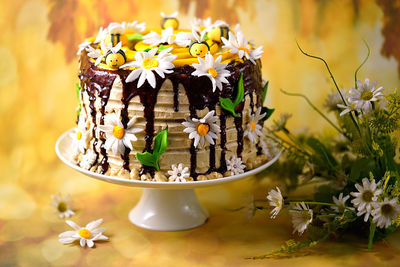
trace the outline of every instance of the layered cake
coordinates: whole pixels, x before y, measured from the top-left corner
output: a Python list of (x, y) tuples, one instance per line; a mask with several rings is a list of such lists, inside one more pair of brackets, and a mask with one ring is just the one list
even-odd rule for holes
[(212, 179), (239, 174), (261, 165), (269, 159), (271, 152), (261, 130), (264, 122), (274, 110), (263, 107), (267, 86), (263, 82), (261, 74), (261, 63), (262, 47), (256, 47), (247, 41), (238, 25), (232, 29), (226, 22), (196, 19), (188, 29), (181, 29), (176, 14), (166, 16), (162, 14), (161, 28), (147, 29), (145, 24), (134, 21), (130, 23), (111, 23), (105, 28), (100, 28), (97, 36), (89, 38), (79, 46), (80, 69), (77, 91), (79, 101), (77, 126), (72, 136), (74, 143), (72, 151), (73, 160), (82, 168), (102, 174), (149, 181), (169, 181), (180, 182)]

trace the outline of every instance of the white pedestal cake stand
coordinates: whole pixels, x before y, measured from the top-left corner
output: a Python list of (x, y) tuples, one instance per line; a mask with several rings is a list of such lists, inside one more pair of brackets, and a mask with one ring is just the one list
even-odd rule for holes
[(212, 186), (227, 183), (245, 178), (255, 174), (271, 166), (280, 157), (281, 152), (268, 162), (255, 169), (249, 171), (239, 175), (204, 181), (198, 181), (181, 183), (167, 182), (157, 182), (133, 180), (104, 175), (88, 171), (78, 166), (72, 162), (70, 155), (72, 139), (69, 135), (73, 130), (69, 130), (58, 138), (55, 149), (58, 156), (65, 164), (78, 171), (90, 177), (107, 182), (125, 186), (140, 187), (144, 189), (140, 201), (129, 213), (129, 218), (132, 223), (138, 226), (146, 229), (162, 231), (171, 231), (191, 229), (201, 225), (208, 219), (208, 212), (200, 205), (194, 192), (195, 188)]

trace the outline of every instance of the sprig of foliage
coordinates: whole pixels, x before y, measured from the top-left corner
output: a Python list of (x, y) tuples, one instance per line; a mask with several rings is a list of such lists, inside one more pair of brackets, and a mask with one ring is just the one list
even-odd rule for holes
[(153, 167), (158, 171), (160, 170), (158, 162), (159, 158), (165, 151), (167, 147), (167, 135), (168, 129), (166, 128), (156, 135), (154, 143), (153, 151), (152, 153), (148, 152), (141, 153), (137, 153), (136, 156), (139, 162), (146, 166)]
[[(266, 114), (264, 118), (264, 120), (268, 120), (274, 112), (276, 110), (273, 108), (271, 109), (267, 107), (263, 107), (263, 113), (265, 113)], [(262, 103), (264, 103), (266, 98), (267, 93), (268, 91), (269, 81), (267, 81), (263, 89), (262, 99)]]
[(236, 113), (235, 110), (236, 106), (242, 102), (244, 97), (244, 92), (243, 77), (243, 73), (241, 73), (240, 76), (238, 84), (238, 91), (235, 99), (232, 103), (232, 100), (228, 98), (220, 98), (220, 104), (222, 108), (230, 112), (231, 112), (234, 117), (242, 117)]
[(77, 116), (79, 120), (79, 116), (81, 111), (81, 103), (80, 96), (82, 88), (81, 87), (79, 83), (77, 82), (76, 84), (75, 82), (76, 94), (78, 101), (78, 103)]
[(133, 41), (142, 41), (143, 39), (143, 35), (138, 33), (135, 33), (127, 36), (128, 40), (128, 41), (132, 42)]

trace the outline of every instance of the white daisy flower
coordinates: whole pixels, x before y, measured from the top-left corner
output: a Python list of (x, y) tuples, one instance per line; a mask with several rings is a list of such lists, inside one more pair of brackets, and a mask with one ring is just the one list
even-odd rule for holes
[(124, 34), (125, 30), (125, 27), (121, 24), (116, 22), (112, 22), (108, 25), (107, 32), (108, 30), (108, 34)]
[(271, 189), (273, 190), (269, 191), (267, 198), (270, 202), (269, 203), (270, 206), (275, 207), (270, 213), (271, 214), (271, 218), (276, 218), (277, 214), (278, 215), (282, 208), (284, 203), (283, 201), (283, 197), (279, 188), (277, 187), (275, 188), (278, 190)]
[(296, 203), (296, 204), (293, 209), (294, 210), (289, 210), (290, 215), (291, 213), (294, 231), (292, 232), (294, 233), (297, 231), (300, 235), (307, 229), (308, 225), (312, 222), (313, 216), (313, 211), (303, 202), (299, 203)]
[(215, 112), (214, 109), (206, 114), (203, 118), (199, 119), (195, 118), (188, 118), (188, 121), (181, 123), (186, 127), (184, 130), (185, 133), (189, 133), (189, 138), (194, 140), (194, 146), (197, 147), (199, 143), (203, 147), (206, 139), (210, 144), (215, 145), (214, 139), (218, 139), (217, 133), (221, 132), (220, 131), (220, 127), (216, 123), (218, 116), (214, 116)]
[(91, 46), (86, 47), (87, 55), (90, 57), (94, 59), (96, 59), (95, 62), (95, 66), (96, 66), (101, 63), (101, 62), (105, 57), (105, 56), (110, 49), (113, 53), (117, 53), (120, 50), (122, 45), (120, 41), (115, 47), (112, 47), (112, 44), (108, 44), (108, 45), (103, 42), (101, 42), (100, 45), (101, 49), (100, 50), (96, 49)]
[(250, 51), (250, 47), (248, 42), (241, 31), (239, 31), (235, 34), (229, 31), (229, 37), (228, 41), (225, 37), (221, 37), (222, 42), (224, 43), (223, 48), (228, 49), (230, 53), (234, 54), (238, 54), (239, 58), (247, 57), (245, 58), (249, 60), (254, 64), (256, 64), (255, 59), (261, 58), (260, 57), (263, 52), (261, 47), (253, 50), (255, 51)]
[(384, 97), (382, 91), (385, 89), (382, 87), (376, 88), (377, 83), (375, 80), (370, 86), (370, 82), (367, 77), (363, 85), (361, 81), (357, 80), (357, 89), (352, 87), (349, 91), (349, 99), (350, 103), (355, 103), (355, 108), (360, 109), (369, 114), (372, 110), (372, 103), (379, 100)]
[(186, 178), (189, 178), (190, 175), (188, 167), (183, 168), (183, 164), (179, 163), (178, 166), (174, 165), (171, 166), (172, 170), (169, 170), (168, 172), (169, 176), (170, 174), (169, 181), (176, 182), (186, 182)]
[(239, 158), (234, 155), (233, 155), (230, 160), (226, 160), (227, 170), (230, 171), (231, 175), (237, 175), (243, 173), (244, 173), (244, 169), (246, 168), (246, 165), (243, 163), (241, 158), (239, 156)]
[(78, 55), (79, 56), (83, 50), (87, 50), (85, 49), (91, 45), (93, 43), (86, 41), (82, 43), (78, 46), (77, 56)]
[(373, 208), (374, 208), (372, 212), (373, 219), (373, 223), (376, 223), (378, 227), (383, 228), (387, 228), (392, 225), (392, 222), (396, 220), (400, 214), (400, 207), (398, 203), (398, 198), (396, 198), (389, 200), (386, 196), (383, 202), (378, 202), (373, 204)]
[(339, 115), (342, 116), (352, 111), (354, 111), (361, 112), (359, 111), (361, 110), (356, 108), (356, 104), (354, 101), (353, 103), (349, 102), (345, 105), (341, 104), (337, 104), (337, 107), (341, 109), (343, 109)]
[(175, 43), (175, 39), (176, 37), (174, 33), (173, 27), (169, 27), (161, 31), (161, 35), (156, 32), (152, 31), (149, 33), (143, 36), (143, 43), (148, 44), (153, 47), (153, 46), (157, 46), (160, 44), (165, 44), (163, 43), (171, 44)]
[(164, 78), (166, 73), (173, 73), (174, 64), (171, 62), (176, 59), (177, 55), (173, 55), (169, 52), (173, 49), (171, 48), (166, 49), (161, 51), (157, 57), (155, 56), (157, 52), (158, 48), (154, 48), (147, 52), (142, 51), (135, 53), (135, 61), (130, 62), (123, 65), (119, 68), (128, 67), (137, 68), (131, 72), (126, 79), (126, 83), (131, 82), (139, 78), (137, 86), (141, 87), (146, 80), (154, 89), (156, 86), (156, 79), (153, 71), (157, 73), (160, 77)]
[(84, 153), (87, 148), (88, 141), (90, 134), (90, 132), (85, 130), (83, 123), (84, 120), (81, 119), (77, 126), (71, 134), (70, 132), (70, 136), (72, 139), (72, 146), (73, 148), (72, 151), (74, 157), (80, 153)]
[(125, 31), (124, 32), (125, 34), (130, 33), (141, 33), (146, 30), (146, 25), (144, 22), (140, 23), (139, 22), (135, 20), (136, 21), (128, 22), (129, 23), (123, 22), (122, 25)]
[(288, 121), (292, 116), (292, 114), (286, 113), (281, 113), (280, 116), (280, 120), (274, 121), (274, 125), (271, 130), (272, 131), (279, 131), (285, 128)]
[(95, 43), (100, 43), (104, 41), (107, 34), (107, 29), (103, 29), (103, 27), (101, 27), (100, 26), (99, 31), (94, 42)]
[(357, 216), (360, 216), (364, 214), (364, 221), (367, 221), (372, 211), (373, 207), (373, 203), (377, 201), (377, 196), (382, 193), (382, 189), (377, 189), (380, 183), (376, 184), (374, 178), (371, 183), (368, 178), (362, 178), (362, 184), (364, 185), (354, 184), (358, 192), (351, 192), (350, 194), (356, 198), (351, 201), (358, 211)]
[(191, 25), (192, 29), (196, 31), (197, 32), (208, 31), (216, 27), (227, 27), (228, 25), (225, 21), (219, 20), (218, 20), (213, 23), (211, 18), (209, 17), (205, 19), (196, 18), (192, 20)]
[(250, 122), (249, 122), (247, 130), (245, 130), (244, 135), (245, 136), (247, 136), (251, 142), (253, 144), (257, 142), (257, 137), (260, 136), (260, 137), (263, 136), (262, 131), (261, 133), (262, 127), (259, 123), (259, 121), (265, 117), (266, 113), (261, 114), (262, 109), (263, 108), (259, 107), (256, 112), (252, 115), (250, 117)]
[(140, 128), (133, 128), (137, 118), (136, 116), (133, 116), (127, 124), (127, 126), (125, 129), (120, 119), (121, 115), (121, 110), (117, 113), (113, 113), (112, 115), (106, 116), (110, 123), (103, 125), (98, 126), (101, 131), (105, 132), (106, 136), (106, 141), (104, 146), (108, 152), (110, 149), (114, 155), (118, 155), (118, 152), (122, 154), (124, 153), (126, 146), (131, 150), (133, 150), (132, 142), (138, 141), (135, 134), (144, 130)]
[(97, 157), (96, 153), (93, 150), (89, 149), (90, 150), (86, 150), (86, 152), (82, 157), (81, 161), (79, 162), (79, 166), (87, 170), (89, 170), (93, 165)]
[(337, 206), (332, 206), (332, 209), (337, 212), (344, 212), (347, 207), (346, 202), (350, 197), (350, 195), (346, 195), (344, 198), (342, 191), (337, 199), (336, 196), (333, 196), (333, 201)]
[[(327, 99), (325, 101), (324, 105), (328, 110), (333, 111), (337, 110), (339, 104), (343, 105), (343, 101), (339, 93), (335, 90), (333, 93), (329, 94), (328, 95)], [(349, 97), (348, 93), (346, 89), (340, 89), (341, 94), (345, 100)]]
[(250, 55), (249, 60), (254, 64), (256, 64), (255, 60), (260, 59), (262, 54), (264, 53), (263, 48), (263, 46), (260, 46), (255, 49), (251, 49), (250, 51)]
[(61, 219), (68, 218), (76, 214), (75, 213), (73, 210), (72, 211), (69, 195), (67, 194), (64, 199), (59, 192), (57, 195), (51, 195), (52, 200), (54, 200), (49, 204), (52, 206), (56, 208), (56, 209), (55, 213), (59, 213), (58, 214)]
[(200, 77), (201, 76), (206, 76), (212, 81), (213, 92), (215, 91), (216, 87), (220, 90), (224, 89), (223, 88), (222, 83), (229, 83), (226, 77), (230, 76), (230, 72), (226, 69), (227, 63), (220, 63), (222, 59), (222, 56), (219, 56), (215, 61), (213, 56), (209, 52), (205, 55), (205, 59), (198, 57), (198, 64), (193, 62), (192, 66), (196, 69), (192, 74), (192, 75)]
[(271, 159), (276, 156), (278, 152), (277, 149), (276, 143), (272, 142), (264, 136), (263, 135), (260, 139), (260, 144), (262, 151), (263, 154), (269, 159)]
[(98, 228), (102, 223), (104, 219), (100, 219), (89, 223), (84, 227), (81, 227), (74, 222), (66, 219), (66, 223), (74, 229), (73, 231), (68, 231), (64, 232), (59, 235), (59, 242), (66, 244), (70, 244), (77, 240), (79, 240), (82, 247), (86, 245), (90, 248), (94, 246), (94, 241), (107, 240), (109, 238), (102, 234), (106, 231), (106, 228)]

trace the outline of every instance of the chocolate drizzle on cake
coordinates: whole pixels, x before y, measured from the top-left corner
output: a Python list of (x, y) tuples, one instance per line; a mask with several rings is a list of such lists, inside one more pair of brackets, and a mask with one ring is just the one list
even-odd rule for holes
[[(262, 94), (261, 64), (258, 60), (256, 66), (249, 61), (229, 63), (227, 67), (231, 74), (228, 78), (229, 83), (224, 85), (222, 90), (216, 89), (213, 93), (210, 79), (206, 77), (199, 77), (191, 75), (195, 68), (188, 65), (175, 68), (173, 73), (167, 74), (164, 79), (156, 75), (156, 88), (152, 88), (146, 81), (141, 87), (137, 89), (137, 81), (126, 83), (126, 78), (131, 70), (106, 70), (98, 68), (91, 62), (86, 53), (82, 53), (81, 60), (81, 70), (79, 76), (89, 96), (90, 104), (90, 113), (93, 119), (93, 139), (94, 137), (93, 149), (98, 156), (96, 132), (97, 127), (95, 102), (96, 96), (101, 98), (102, 106), (100, 110), (101, 114), (100, 124), (104, 124), (104, 115), (105, 107), (109, 98), (112, 85), (117, 75), (121, 78), (123, 92), (121, 100), (122, 104), (121, 119), (125, 128), (129, 120), (128, 107), (132, 98), (138, 95), (143, 106), (144, 117), (146, 121), (145, 134), (145, 147), (143, 152), (152, 152), (152, 145), (155, 134), (154, 129), (154, 109), (157, 102), (157, 97), (164, 81), (168, 79), (172, 82), (174, 95), (173, 102), (174, 111), (179, 112), (179, 85), (183, 86), (189, 102), (190, 117), (197, 118), (197, 111), (205, 109), (215, 110), (221, 97), (227, 97), (233, 100), (236, 94), (240, 73), (243, 71), (245, 95), (250, 95), (252, 110), (254, 106), (253, 91), (257, 96)], [(222, 173), (226, 171), (226, 118), (232, 115), (221, 108), (220, 117), (220, 142), (221, 154), (219, 168), (216, 167), (216, 145), (209, 145), (209, 159), (210, 167), (206, 173), (217, 171)], [(243, 150), (243, 117), (234, 118), (237, 135), (237, 156), (239, 157)], [(193, 139), (190, 149), (190, 168), (191, 176), (195, 179), (200, 173), (196, 172), (198, 149), (194, 147)], [(100, 150), (102, 157), (101, 163), (102, 173), (106, 172), (108, 168), (107, 154), (104, 148), (105, 138), (100, 134), (101, 145)], [(125, 153), (120, 157), (124, 160), (123, 167), (129, 171), (129, 148), (125, 148)], [(143, 166), (139, 174), (149, 173), (154, 175), (154, 168)], [(237, 106), (236, 114), (242, 114), (245, 100)], [(261, 106), (261, 98), (257, 97), (256, 106)]]

